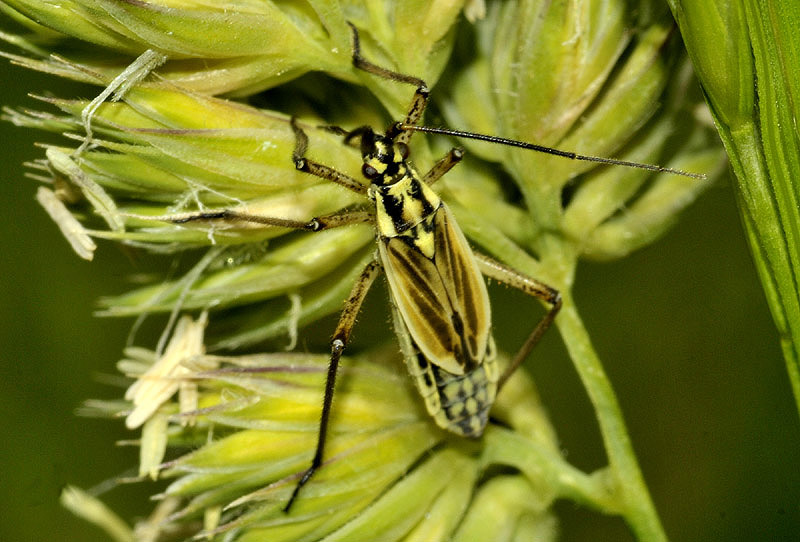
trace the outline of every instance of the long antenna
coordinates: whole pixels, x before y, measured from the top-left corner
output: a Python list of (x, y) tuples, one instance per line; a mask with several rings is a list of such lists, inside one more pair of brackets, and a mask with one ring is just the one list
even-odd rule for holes
[(702, 180), (708, 179), (705, 174), (693, 173), (671, 168), (610, 158), (583, 155), (526, 142), (488, 135), (449, 129), (415, 125), (403, 123), (398, 123), (397, 127), (401, 130), (425, 132), (426, 133), (446, 135), (489, 142), (531, 150), (574, 160), (592, 162), (610, 165), (617, 165), (659, 172), (669, 173)]

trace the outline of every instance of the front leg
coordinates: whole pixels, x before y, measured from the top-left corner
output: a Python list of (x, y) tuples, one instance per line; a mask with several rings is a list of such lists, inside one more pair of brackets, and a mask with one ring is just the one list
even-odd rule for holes
[(396, 124), (394, 129), (396, 132), (394, 140), (398, 143), (408, 144), (413, 132), (402, 126), (415, 126), (420, 121), (429, 101), (429, 89), (425, 81), (417, 77), (393, 71), (375, 64), (365, 59), (361, 53), (359, 33), (352, 23), (348, 22), (352, 32), (353, 42), (352, 62), (355, 67), (372, 74), (391, 80), (417, 86), (405, 118), (404, 122)]

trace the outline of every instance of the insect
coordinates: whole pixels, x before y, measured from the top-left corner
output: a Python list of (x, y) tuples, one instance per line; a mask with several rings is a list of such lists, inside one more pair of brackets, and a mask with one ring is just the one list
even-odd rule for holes
[[(488, 135), (418, 126), (428, 102), (429, 89), (423, 80), (375, 65), (361, 55), (358, 30), (352, 25), (354, 67), (377, 76), (417, 87), (404, 120), (379, 133), (367, 126), (348, 131), (338, 128), (330, 128), (344, 137), (345, 144), (358, 144), (363, 158), (361, 171), (369, 186), (346, 174), (307, 158), (308, 137), (293, 118), (291, 124), (296, 140), (292, 158), (298, 170), (336, 183), (368, 198), (371, 208), (317, 217), (307, 222), (245, 214), (230, 210), (205, 212), (174, 220), (179, 223), (194, 220), (222, 219), (316, 231), (358, 223), (371, 223), (376, 230), (377, 256), (367, 264), (346, 300), (331, 342), (331, 356), (327, 372), (316, 450), (310, 467), (302, 474), (284, 510), (288, 512), (302, 488), (322, 465), (338, 366), (365, 296), (381, 270), (386, 274), (395, 325), (407, 366), (433, 420), (442, 428), (465, 437), (479, 438), (485, 429), (490, 409), (500, 388), (526, 358), (556, 317), (562, 302), (557, 290), (471, 249), (449, 209), (431, 187), (463, 158), (463, 150), (453, 148), (424, 175), (420, 175), (409, 161), (409, 140), (415, 131), (438, 133), (514, 146), (580, 160), (633, 167), (697, 177), (703, 176), (657, 166), (583, 155)], [(483, 275), (506, 284), (548, 304), (550, 308), (539, 321), (503, 373), (499, 372), (491, 330), (491, 309)]]

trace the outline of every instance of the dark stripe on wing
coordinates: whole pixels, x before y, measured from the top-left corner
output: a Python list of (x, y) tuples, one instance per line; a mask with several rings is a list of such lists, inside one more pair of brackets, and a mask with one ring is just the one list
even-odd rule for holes
[(448, 210), (443, 206), (437, 214), (434, 234), (436, 249), (435, 263), (451, 304), (461, 326), (459, 333), (468, 359), (464, 360), (466, 366), (473, 366), (481, 361), (484, 356), (490, 327), (488, 301), (486, 297), (484, 280), (477, 268), (468, 246), (460, 246), (467, 242), (458, 234)]

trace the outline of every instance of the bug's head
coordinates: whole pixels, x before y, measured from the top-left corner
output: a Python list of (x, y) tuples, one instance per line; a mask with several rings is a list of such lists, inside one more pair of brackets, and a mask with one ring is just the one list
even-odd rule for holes
[(384, 135), (376, 133), (369, 127), (362, 127), (348, 134), (348, 140), (356, 137), (360, 137), (360, 149), (363, 157), (362, 174), (373, 183), (372, 184), (385, 186), (393, 184), (405, 177), (408, 171), (405, 162), (409, 154), (409, 147), (404, 143), (399, 143), (394, 140), (397, 134), (390, 130)]

